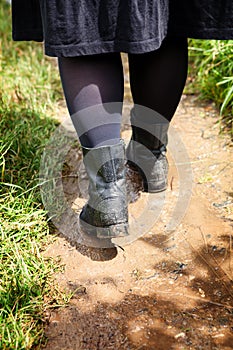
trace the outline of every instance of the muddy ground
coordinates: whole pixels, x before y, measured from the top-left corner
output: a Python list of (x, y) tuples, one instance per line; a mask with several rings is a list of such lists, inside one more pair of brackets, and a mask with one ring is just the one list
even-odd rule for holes
[[(120, 248), (103, 250), (86, 248), (81, 245), (72, 245), (58, 233), (57, 240), (46, 249), (46, 256), (59, 257), (65, 269), (56, 275), (56, 279), (61, 288), (75, 292), (67, 308), (52, 310), (47, 316), (46, 335), (48, 339), (45, 350), (111, 350), (155, 349), (162, 350), (179, 349), (228, 350), (233, 349), (233, 260), (232, 251), (233, 201), (232, 173), (233, 167), (233, 149), (229, 138), (224, 134), (219, 134), (220, 128), (218, 114), (211, 103), (201, 104), (197, 97), (184, 95), (172, 123), (173, 128), (181, 137), (189, 156), (187, 167), (192, 168), (193, 176), (190, 202), (185, 207), (185, 215), (177, 227), (171, 231), (166, 230), (168, 222), (174, 214), (173, 210), (182, 187), (173, 155), (173, 151), (169, 146), (168, 155), (170, 165), (169, 176), (169, 187), (159, 216), (147, 232), (132, 243)], [(138, 199), (129, 206), (131, 222), (137, 220), (150, 201), (150, 194), (140, 193)], [(77, 199), (77, 176), (64, 178), (64, 189), (71, 206), (75, 209)], [(66, 169), (70, 175), (75, 174), (79, 161), (72, 150), (67, 156)], [(130, 136), (130, 130), (125, 127), (122, 136), (127, 141)], [(126, 101), (130, 101), (128, 79), (126, 75)], [(127, 118), (128, 108), (124, 112)], [(184, 159), (178, 159), (181, 164)], [(182, 216), (184, 212), (176, 214)]]

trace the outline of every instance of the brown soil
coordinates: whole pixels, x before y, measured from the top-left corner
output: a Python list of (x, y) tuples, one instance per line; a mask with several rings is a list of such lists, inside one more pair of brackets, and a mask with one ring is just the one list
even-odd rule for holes
[[(93, 350), (156, 349), (161, 350), (180, 349), (223, 349), (228, 350), (233, 349), (233, 290), (232, 276), (233, 267), (232, 244), (233, 208), (232, 168), (233, 150), (226, 135), (219, 135), (220, 126), (216, 112), (212, 104), (200, 105), (195, 96), (183, 96), (182, 100), (172, 124), (179, 133), (188, 151), (193, 172), (193, 184), (191, 201), (182, 222), (171, 233), (164, 230), (175, 202), (179, 184), (177, 172), (171, 156), (172, 150), (167, 153), (170, 161), (169, 186), (161, 215), (151, 229), (131, 244), (115, 249), (92, 249), (79, 245), (73, 246), (59, 235), (46, 251), (47, 256), (60, 257), (65, 271), (56, 274), (56, 279), (61, 288), (75, 292), (67, 307), (53, 310), (49, 314), (46, 329), (48, 340), (45, 350)], [(141, 193), (135, 203), (130, 204), (130, 213), (134, 216), (139, 215), (150, 195)], [(63, 183), (68, 199), (75, 204), (74, 200), (76, 184), (72, 178)], [(72, 150), (67, 161), (70, 174), (79, 166), (73, 162)], [(126, 98), (129, 97), (129, 86), (126, 80)], [(129, 138), (129, 130), (123, 132), (123, 138)]]

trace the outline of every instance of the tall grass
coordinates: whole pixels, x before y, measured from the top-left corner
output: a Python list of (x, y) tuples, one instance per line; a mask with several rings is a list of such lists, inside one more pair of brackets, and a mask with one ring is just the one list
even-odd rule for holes
[(204, 99), (209, 99), (214, 101), (222, 116), (229, 130), (233, 134), (233, 40), (195, 40), (193, 39), (189, 41), (190, 68), (190, 72), (193, 77), (193, 84), (194, 92), (199, 92)]
[(51, 276), (57, 264), (43, 257), (42, 251), (49, 240), (49, 229), (45, 212), (41, 204), (37, 179), (41, 154), (45, 143), (56, 126), (56, 122), (51, 116), (54, 112), (54, 103), (60, 95), (60, 90), (57, 71), (48, 59), (44, 58), (42, 47), (39, 43), (14, 43), (11, 39), (11, 21), (9, 5), (1, 0), (0, 17), (0, 31), (2, 43), (1, 62), (0, 113), (0, 237), (1, 241), (0, 250), (0, 349), (29, 349), (43, 341), (43, 326), (44, 310), (55, 297)]

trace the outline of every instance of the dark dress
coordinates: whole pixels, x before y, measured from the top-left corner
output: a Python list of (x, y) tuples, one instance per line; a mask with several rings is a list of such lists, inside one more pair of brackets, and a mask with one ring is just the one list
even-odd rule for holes
[(233, 0), (170, 0), (169, 11), (169, 22), (168, 31), (169, 35), (182, 36), (200, 39), (233, 39)]
[[(73, 56), (113, 52), (122, 52), (141, 53), (155, 50), (160, 46), (167, 33), (168, 15), (168, 0), (12, 0), (13, 27), (13, 36), (14, 40), (27, 40), (31, 36), (33, 40), (41, 41), (41, 36), (44, 36), (45, 54), (52, 56)], [(42, 18), (43, 30), (39, 23), (40, 13)]]
[(140, 53), (152, 51), (158, 48), (166, 35), (180, 36), (209, 39), (233, 39), (233, 0), (130, 0), (12, 0), (13, 40), (29, 40), (44, 41), (46, 55), (54, 56), (74, 56), (113, 52), (119, 52)]

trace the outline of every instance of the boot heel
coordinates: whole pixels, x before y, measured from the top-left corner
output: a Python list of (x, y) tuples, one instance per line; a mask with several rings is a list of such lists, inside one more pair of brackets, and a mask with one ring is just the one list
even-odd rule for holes
[(121, 224), (114, 225), (107, 227), (97, 227), (96, 230), (97, 238), (101, 239), (112, 238), (124, 237), (129, 235), (128, 229), (129, 225), (125, 223), (123, 223)]
[(143, 186), (144, 192), (151, 193), (158, 193), (166, 190), (167, 188), (168, 187), (166, 177), (164, 180), (160, 181), (150, 181), (152, 182), (143, 181)]

